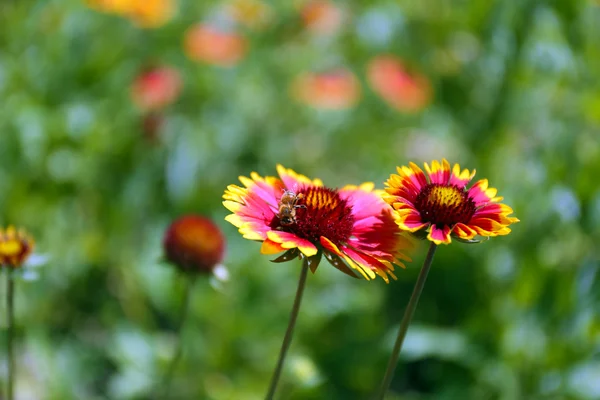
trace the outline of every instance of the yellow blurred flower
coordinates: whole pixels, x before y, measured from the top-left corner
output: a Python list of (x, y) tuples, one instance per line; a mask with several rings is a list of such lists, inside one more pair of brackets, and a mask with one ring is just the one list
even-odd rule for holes
[(10, 226), (5, 230), (0, 227), (0, 267), (7, 267), (18, 268), (22, 266), (32, 251), (34, 246), (34, 240), (22, 230), (18, 230), (18, 232), (14, 226)]
[(87, 3), (90, 7), (102, 12), (119, 15), (129, 19), (137, 25), (146, 28), (155, 28), (163, 25), (171, 19), (174, 13), (175, 5), (175, 0), (87, 0)]

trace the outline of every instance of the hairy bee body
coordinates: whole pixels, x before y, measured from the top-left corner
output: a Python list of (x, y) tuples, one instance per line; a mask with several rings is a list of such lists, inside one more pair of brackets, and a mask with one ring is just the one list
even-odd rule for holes
[(279, 219), (282, 226), (288, 226), (294, 224), (296, 221), (296, 212), (297, 208), (305, 208), (305, 205), (298, 205), (298, 201), (305, 197), (302, 193), (298, 194), (291, 190), (286, 189), (283, 194), (279, 202), (278, 207), (279, 211), (277, 215)]

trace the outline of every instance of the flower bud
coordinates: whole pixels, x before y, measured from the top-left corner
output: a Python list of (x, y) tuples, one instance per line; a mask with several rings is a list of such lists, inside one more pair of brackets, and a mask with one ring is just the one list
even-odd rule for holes
[(210, 273), (222, 261), (225, 245), (225, 240), (220, 228), (209, 219), (204, 217), (193, 215), (186, 215), (174, 221), (167, 230), (164, 237), (163, 244), (165, 258), (181, 270), (185, 272), (198, 273)]

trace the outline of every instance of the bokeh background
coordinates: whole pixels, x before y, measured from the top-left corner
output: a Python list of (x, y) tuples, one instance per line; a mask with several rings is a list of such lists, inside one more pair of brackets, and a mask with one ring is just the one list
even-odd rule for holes
[[(476, 245), (453, 244), (439, 249), (404, 348), (388, 399), (600, 399), (600, 284), (598, 279), (600, 219), (600, 6), (588, 0), (456, 1), (445, 0), (332, 2), (239, 0), (211, 2), (176, 0), (5, 0), (0, 3), (0, 224), (24, 226), (37, 239), (36, 251), (49, 257), (37, 280), (17, 282), (18, 399), (151, 399), (174, 351), (185, 278), (161, 261), (163, 232), (174, 218), (191, 212), (211, 217), (226, 234), (229, 280), (200, 279), (193, 289), (190, 317), (183, 332), (184, 348), (171, 391), (175, 399), (259, 399), (264, 396), (284, 333), (300, 269), (300, 263), (273, 264), (226, 222), (221, 197), (226, 186), (252, 171), (273, 176), (277, 162), (333, 187), (373, 180), (380, 187), (397, 165), (443, 158), (477, 170), (477, 178), (488, 178), (521, 220), (510, 235)], [(353, 280), (325, 263), (310, 277), (280, 392), (280, 399), (368, 399), (380, 383), (400, 319), (418, 273), (426, 247), (420, 245), (407, 269), (397, 271), (398, 282)], [(2, 350), (2, 370), (5, 377), (6, 361)]]

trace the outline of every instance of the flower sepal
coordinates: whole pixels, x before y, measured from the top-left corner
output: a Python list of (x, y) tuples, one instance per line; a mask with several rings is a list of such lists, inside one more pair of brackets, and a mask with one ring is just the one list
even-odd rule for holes
[(336, 268), (345, 274), (356, 279), (361, 279), (361, 277), (355, 274), (352, 269), (347, 266), (342, 260), (340, 257), (334, 254), (329, 252), (324, 252), (325, 256), (330, 263)]
[(410, 233), (411, 237), (412, 237), (419, 240), (426, 240), (428, 235), (428, 230), (417, 230), (419, 231), (411, 232)]
[(294, 248), (287, 251), (280, 256), (270, 261), (274, 263), (281, 263), (293, 260), (293, 259), (298, 258), (300, 257), (300, 253), (298, 249), (299, 248)]
[(477, 239), (465, 239), (455, 236), (453, 236), (454, 239), (459, 242), (467, 244), (478, 244), (489, 240), (490, 237), (482, 237), (478, 236)]
[(317, 253), (318, 254), (312, 255), (314, 256), (307, 257), (302, 254), (301, 253), (300, 259), (304, 259), (304, 263), (308, 265), (310, 269), (313, 274), (315, 273), (319, 264), (321, 260), (323, 251), (320, 248)]

